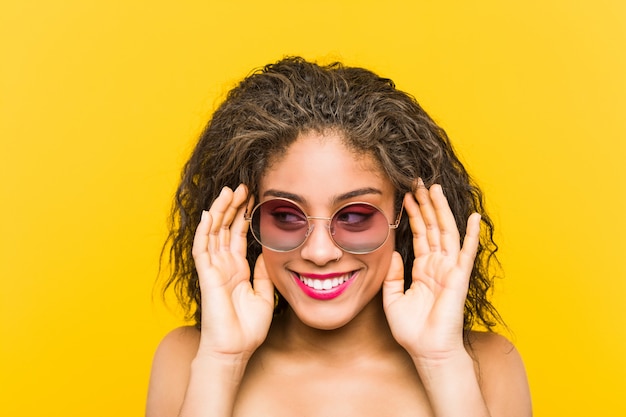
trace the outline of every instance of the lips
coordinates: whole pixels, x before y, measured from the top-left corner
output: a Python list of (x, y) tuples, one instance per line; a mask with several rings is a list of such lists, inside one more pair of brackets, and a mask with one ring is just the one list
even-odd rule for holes
[(347, 273), (339, 274), (315, 275), (315, 277), (292, 273), (296, 282), (306, 295), (317, 300), (329, 300), (337, 297), (343, 293), (351, 284), (354, 280), (356, 273), (355, 271)]

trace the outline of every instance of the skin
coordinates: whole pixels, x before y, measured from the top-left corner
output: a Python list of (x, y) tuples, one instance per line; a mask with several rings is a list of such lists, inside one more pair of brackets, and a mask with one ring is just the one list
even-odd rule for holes
[[(332, 241), (323, 220), (315, 220), (315, 228), (301, 248), (281, 253), (265, 249), (257, 262), (252, 286), (246, 252), (248, 223), (243, 219), (248, 197), (245, 185), (233, 191), (225, 188), (198, 225), (193, 251), (202, 291), (203, 312), (201, 332), (191, 328), (178, 328), (165, 337), (155, 354), (147, 405), (147, 416), (382, 416), (532, 416), (526, 375), (518, 352), (506, 339), (495, 334), (471, 333), (471, 348), (465, 345), (462, 335), (464, 301), (478, 241), (480, 216), (470, 216), (463, 246), (441, 187), (435, 184), (428, 190), (418, 181), (415, 191), (404, 196), (404, 206), (414, 233), (413, 285), (405, 292), (403, 286), (403, 263), (394, 248), (393, 233), (381, 248), (369, 254), (357, 255), (341, 251)], [(367, 201), (381, 208), (389, 219), (394, 219), (394, 188), (369, 156), (357, 155), (345, 147), (339, 134), (303, 134), (269, 170), (259, 184), (261, 200), (285, 193), (294, 196), (310, 216), (327, 217), (345, 202)], [(307, 296), (298, 286), (293, 275), (344, 273), (353, 277), (353, 282), (338, 298), (320, 301)], [(286, 299), (290, 306), (284, 314), (272, 319), (274, 286)]]

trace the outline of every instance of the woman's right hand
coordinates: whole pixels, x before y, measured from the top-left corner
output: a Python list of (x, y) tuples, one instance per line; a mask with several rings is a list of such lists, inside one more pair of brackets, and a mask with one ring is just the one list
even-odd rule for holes
[(245, 185), (240, 185), (234, 192), (228, 187), (224, 188), (209, 210), (204, 212), (196, 231), (192, 252), (198, 274), (202, 303), (201, 336), (198, 355), (212, 355), (224, 359), (247, 360), (265, 339), (272, 319), (274, 304), (274, 287), (268, 277), (262, 255), (257, 259), (252, 286), (250, 280), (250, 268), (246, 258), (248, 222), (244, 218), (248, 193)]

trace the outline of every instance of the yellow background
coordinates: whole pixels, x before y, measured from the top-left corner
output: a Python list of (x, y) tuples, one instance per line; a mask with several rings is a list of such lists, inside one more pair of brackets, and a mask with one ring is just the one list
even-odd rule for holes
[(496, 222), (506, 278), (498, 283), (497, 302), (526, 361), (537, 416), (626, 416), (626, 162), (626, 2), (621, 0), (445, 1), (168, 1), (3, 0), (0, 4), (0, 280), (0, 416), (125, 416), (142, 415), (152, 353), (160, 338), (179, 321), (152, 293), (169, 205), (182, 164), (211, 109), (228, 88), (250, 70), (288, 54), (365, 66), (394, 79), (399, 87), (413, 93), (436, 120), (446, 128), (471, 171), (484, 187)]

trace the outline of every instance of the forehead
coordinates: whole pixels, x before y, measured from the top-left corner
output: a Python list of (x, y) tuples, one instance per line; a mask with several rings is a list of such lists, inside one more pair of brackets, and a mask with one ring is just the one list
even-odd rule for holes
[(327, 202), (339, 195), (348, 193), (352, 190), (369, 188), (373, 190), (378, 190), (381, 197), (389, 195), (393, 197), (394, 191), (393, 186), (372, 155), (349, 148), (341, 136), (335, 133), (308, 133), (302, 135), (287, 148), (286, 152), (276, 159), (269, 167), (261, 179), (259, 186), (259, 194), (261, 198), (269, 190), (276, 190), (300, 196), (303, 201)]

